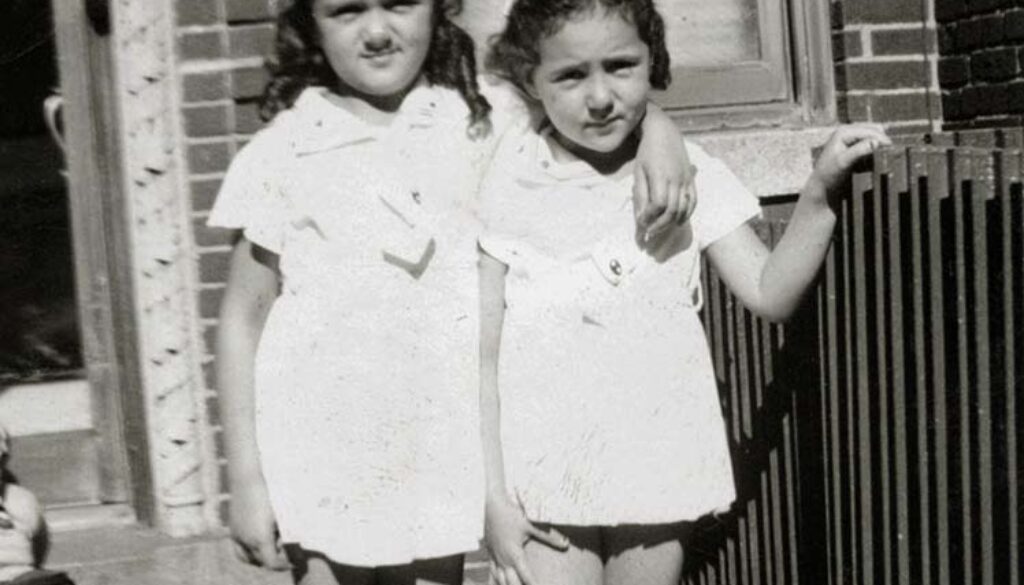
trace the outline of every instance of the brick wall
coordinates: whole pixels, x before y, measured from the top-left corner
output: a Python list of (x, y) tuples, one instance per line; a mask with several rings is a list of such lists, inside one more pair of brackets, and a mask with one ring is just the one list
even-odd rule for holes
[(947, 128), (983, 127), (1024, 124), (1024, 0), (935, 0), (939, 33), (941, 58), (939, 70)]
[(832, 2), (833, 36), (839, 114), (842, 121), (853, 122), (866, 121), (884, 123), (893, 133), (926, 131), (934, 128), (942, 119), (937, 70), (937, 37), (931, 0), (844, 0)]
[(176, 35), (182, 116), (186, 143), (190, 198), (198, 256), (200, 286), (199, 303), (206, 349), (204, 361), (205, 383), (210, 421), (214, 431), (222, 478), (224, 469), (218, 402), (212, 374), (212, 356), (219, 306), (223, 293), (231, 241), (228, 231), (207, 229), (205, 222), (228, 164), (238, 149), (261, 125), (257, 111), (256, 99), (261, 93), (267, 78), (264, 67), (264, 56), (270, 54), (273, 49), (275, 0), (176, 0)]

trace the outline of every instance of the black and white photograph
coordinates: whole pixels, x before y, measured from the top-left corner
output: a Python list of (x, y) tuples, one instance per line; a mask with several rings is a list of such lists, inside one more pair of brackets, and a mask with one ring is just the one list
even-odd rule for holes
[(1021, 0), (0, 0), (0, 585), (1024, 585), (1024, 364), (1024, 5)]

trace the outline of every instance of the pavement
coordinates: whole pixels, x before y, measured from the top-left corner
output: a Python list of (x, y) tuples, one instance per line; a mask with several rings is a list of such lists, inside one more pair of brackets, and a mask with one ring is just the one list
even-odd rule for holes
[[(287, 585), (292, 583), (289, 573), (275, 573), (251, 567), (236, 560), (224, 534), (185, 539), (174, 539), (143, 527), (127, 526), (54, 533), (47, 568), (66, 571), (78, 585)], [(487, 585), (486, 554), (478, 551), (467, 556), (465, 585)]]

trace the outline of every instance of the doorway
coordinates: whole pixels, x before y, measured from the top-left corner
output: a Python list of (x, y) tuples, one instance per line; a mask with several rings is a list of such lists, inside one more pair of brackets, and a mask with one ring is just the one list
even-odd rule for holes
[(82, 2), (8, 0), (0, 4), (0, 205), (0, 361), (0, 422), (12, 433), (11, 473), (44, 502), (50, 514), (133, 504), (133, 483), (125, 438), (125, 396), (131, 383), (130, 330), (114, 308), (131, 306), (129, 298), (118, 298), (120, 281), (109, 260), (118, 243), (110, 236), (118, 203), (112, 118), (109, 114), (109, 57), (101, 22), (90, 21)]

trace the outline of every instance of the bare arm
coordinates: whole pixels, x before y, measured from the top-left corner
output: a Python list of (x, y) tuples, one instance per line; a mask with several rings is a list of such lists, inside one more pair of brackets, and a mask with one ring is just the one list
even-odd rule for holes
[(216, 348), (216, 373), (222, 411), (223, 433), (232, 498), (230, 523), (240, 557), (249, 562), (271, 568), (285, 568), (287, 564), (276, 543), (275, 528), (259, 460), (255, 432), (253, 385), (254, 359), (258, 343), (267, 317), (279, 290), (278, 259), (276, 255), (242, 237), (232, 251), (229, 278), (221, 309)]
[(634, 208), (638, 224), (652, 236), (669, 227), (685, 221), (692, 213), (697, 201), (693, 181), (695, 170), (690, 161), (683, 138), (677, 125), (661, 108), (652, 102), (648, 104), (647, 111), (641, 126), (641, 140), (637, 154), (634, 189)]
[(851, 126), (838, 129), (821, 154), (815, 169), (802, 191), (786, 231), (774, 250), (770, 252), (749, 226), (742, 226), (709, 246), (708, 254), (717, 271), (736, 296), (753, 312), (768, 319), (779, 321), (789, 318), (797, 309), (804, 295), (813, 283), (828, 251), (837, 220), (834, 205), (829, 198), (857, 161), (871, 153), (876, 147), (890, 142), (883, 132), (874, 127)]
[(569, 544), (563, 536), (554, 531), (546, 532), (539, 529), (528, 521), (517, 504), (509, 498), (505, 479), (503, 451), (501, 441), (500, 399), (498, 381), (498, 364), (505, 309), (505, 278), (507, 266), (481, 250), (479, 263), (480, 285), (480, 376), (481, 432), (485, 462), (486, 482), (486, 523), (485, 536), (492, 559), (492, 577), (497, 585), (538, 585), (527, 564), (523, 547), (528, 540), (535, 539), (555, 548), (564, 549)]

